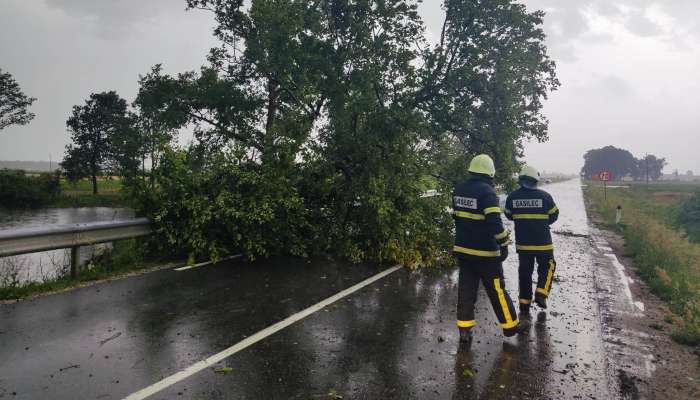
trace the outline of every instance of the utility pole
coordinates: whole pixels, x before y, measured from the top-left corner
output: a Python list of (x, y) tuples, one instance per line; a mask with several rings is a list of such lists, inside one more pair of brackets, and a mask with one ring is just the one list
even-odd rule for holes
[(645, 153), (645, 168), (646, 190), (648, 194), (649, 188), (649, 160), (648, 153)]

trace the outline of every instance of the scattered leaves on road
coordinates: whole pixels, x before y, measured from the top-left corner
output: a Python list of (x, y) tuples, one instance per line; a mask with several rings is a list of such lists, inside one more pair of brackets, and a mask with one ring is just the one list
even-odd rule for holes
[(233, 370), (232, 368), (227, 366), (228, 367), (224, 367), (220, 368), (214, 370), (214, 372), (221, 375), (225, 375), (233, 372)]
[(313, 395), (312, 398), (319, 399), (317, 398), (335, 400), (341, 400), (345, 398), (334, 389), (330, 389), (328, 393), (326, 394)]
[(339, 394), (336, 390), (332, 389), (331, 389), (328, 394), (328, 396), (330, 399), (337, 400), (342, 400), (343, 398), (343, 396)]

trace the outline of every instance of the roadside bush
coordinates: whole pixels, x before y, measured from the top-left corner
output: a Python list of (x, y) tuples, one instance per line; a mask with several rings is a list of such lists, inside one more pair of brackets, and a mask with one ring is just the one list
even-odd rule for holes
[(0, 170), (0, 206), (7, 208), (31, 208), (44, 206), (59, 197), (61, 193), (60, 180), (60, 173), (43, 173), (36, 175), (27, 175), (24, 171), (6, 170)]
[(678, 222), (685, 230), (692, 241), (700, 243), (700, 191), (698, 191), (689, 199), (683, 203), (678, 216)]

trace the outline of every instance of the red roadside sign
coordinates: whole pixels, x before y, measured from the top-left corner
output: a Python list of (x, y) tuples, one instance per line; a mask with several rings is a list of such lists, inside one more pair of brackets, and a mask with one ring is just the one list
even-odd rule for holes
[(612, 173), (609, 171), (602, 171), (597, 174), (598, 180), (606, 182), (607, 181), (611, 181), (612, 179)]

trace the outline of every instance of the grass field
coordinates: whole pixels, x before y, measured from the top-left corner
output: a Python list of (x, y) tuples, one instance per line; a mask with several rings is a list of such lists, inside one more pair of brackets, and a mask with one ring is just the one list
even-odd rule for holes
[[(65, 193), (92, 194), (92, 181), (88, 179), (79, 180), (78, 182), (72, 183), (62, 178), (61, 183), (61, 188)], [(114, 179), (98, 178), (98, 192), (103, 193), (108, 193), (119, 192), (122, 188), (122, 181), (119, 179)]]
[[(608, 188), (606, 201), (603, 189), (599, 183), (589, 183), (585, 190), (588, 209), (602, 218), (606, 228), (618, 230), (624, 235), (627, 255), (634, 258), (635, 265), (643, 279), (648, 283), (653, 292), (667, 302), (672, 313), (669, 317), (676, 325), (676, 330), (673, 335), (677, 341), (692, 345), (700, 345), (700, 240), (691, 240), (686, 231), (691, 216), (685, 215), (685, 204), (693, 199), (694, 193), (700, 192), (700, 185), (676, 184), (632, 185), (626, 188)], [(622, 224), (615, 226), (615, 210), (618, 205), (622, 206), (623, 214)]]
[(49, 207), (63, 208), (76, 207), (121, 207), (128, 206), (128, 202), (122, 195), (122, 181), (118, 179), (110, 179), (100, 178), (98, 181), (98, 194), (94, 196), (91, 179), (83, 179), (75, 183), (71, 183), (64, 179), (61, 179), (61, 196), (49, 205)]

